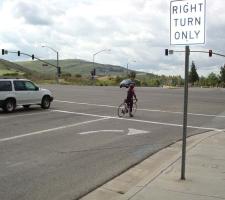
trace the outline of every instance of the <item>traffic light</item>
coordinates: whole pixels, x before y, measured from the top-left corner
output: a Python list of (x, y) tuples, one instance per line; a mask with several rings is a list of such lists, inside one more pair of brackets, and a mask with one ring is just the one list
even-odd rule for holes
[(32, 54), (32, 60), (34, 60), (34, 54)]
[(165, 55), (168, 56), (169, 52), (169, 50), (167, 49), (165, 49)]
[(61, 67), (57, 67), (57, 74), (60, 75), (61, 73)]
[(18, 56), (20, 56), (20, 51), (18, 51)]
[(94, 67), (93, 72), (94, 77), (96, 74), (96, 69)]
[(209, 57), (212, 57), (212, 52), (213, 54), (212, 50), (209, 50)]
[(6, 54), (5, 53), (5, 50), (3, 48), (2, 50), (2, 55)]

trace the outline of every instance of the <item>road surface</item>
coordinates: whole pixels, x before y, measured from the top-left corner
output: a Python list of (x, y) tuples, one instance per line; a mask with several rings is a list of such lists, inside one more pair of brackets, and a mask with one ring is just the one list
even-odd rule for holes
[[(136, 88), (138, 100), (138, 109), (134, 118), (117, 118), (117, 106), (122, 102), (126, 95), (126, 89), (117, 87), (88, 87), (53, 85), (44, 85), (54, 93), (55, 99), (50, 110), (43, 110), (36, 106), (28, 110), (20, 108), (12, 114), (6, 114), (0, 111), (0, 199), (9, 200), (15, 199), (32, 200), (66, 200), (77, 199), (141, 161), (155, 152), (182, 138), (183, 100), (183, 89), (149, 88)], [(203, 89), (195, 88), (189, 90), (188, 121), (188, 135), (200, 133), (216, 129), (221, 130), (225, 128), (225, 89)]]

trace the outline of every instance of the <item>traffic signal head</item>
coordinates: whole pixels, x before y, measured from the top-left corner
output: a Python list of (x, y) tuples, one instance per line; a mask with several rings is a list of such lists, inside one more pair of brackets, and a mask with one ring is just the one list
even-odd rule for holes
[(18, 51), (18, 56), (20, 56), (20, 51)]
[(93, 72), (94, 77), (96, 74), (96, 69), (94, 67)]
[(168, 56), (169, 52), (169, 50), (167, 49), (165, 49), (165, 55)]
[(209, 57), (212, 57), (212, 52), (213, 54), (212, 50), (209, 50)]
[(61, 71), (61, 67), (57, 67), (57, 72), (60, 77)]
[(6, 54), (5, 53), (5, 50), (3, 48), (2, 50), (2, 55)]
[(34, 60), (34, 54), (32, 54), (32, 60)]

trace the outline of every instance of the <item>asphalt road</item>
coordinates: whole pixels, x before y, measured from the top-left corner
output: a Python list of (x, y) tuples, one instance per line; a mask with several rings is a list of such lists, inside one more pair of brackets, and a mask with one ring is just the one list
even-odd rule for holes
[[(121, 89), (117, 87), (87, 87), (52, 85), (43, 86), (54, 92), (55, 100), (49, 110), (43, 110), (37, 106), (27, 110), (20, 108), (12, 114), (6, 114), (0, 111), (0, 199), (9, 200), (67, 200), (77, 199), (87, 193), (126, 170), (160, 149), (182, 138), (183, 98), (183, 89), (143, 88), (136, 88), (138, 99), (138, 109), (134, 118), (117, 118), (117, 106), (122, 102), (126, 95), (126, 89)], [(225, 89), (189, 89), (189, 96), (188, 135), (200, 133), (212, 130), (225, 128)]]

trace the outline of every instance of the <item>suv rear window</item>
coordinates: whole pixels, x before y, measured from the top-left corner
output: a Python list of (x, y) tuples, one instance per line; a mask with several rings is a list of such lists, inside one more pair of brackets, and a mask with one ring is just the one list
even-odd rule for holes
[(11, 81), (0, 81), (0, 91), (12, 91), (12, 86)]
[(17, 81), (13, 81), (14, 85), (15, 91), (22, 91), (26, 90), (25, 84), (24, 81), (19, 81), (21, 80)]

